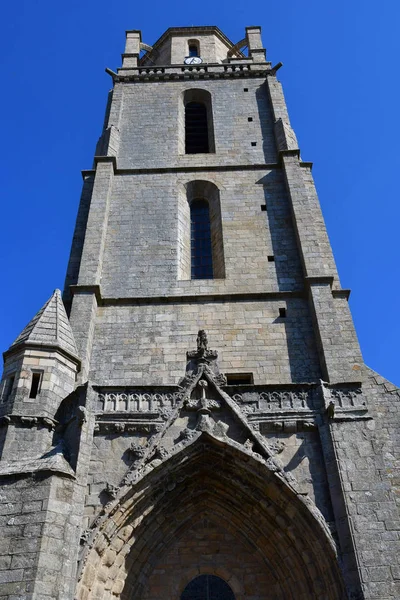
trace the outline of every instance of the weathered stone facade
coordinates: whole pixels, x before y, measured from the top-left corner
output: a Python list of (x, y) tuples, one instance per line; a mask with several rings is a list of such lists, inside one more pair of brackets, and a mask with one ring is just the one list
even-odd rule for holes
[[(57, 291), (6, 352), (0, 404), (0, 600), (179, 600), (187, 585), (202, 574), (223, 579), (237, 600), (308, 599), (394, 599), (400, 597), (400, 551), (399, 390), (364, 365), (347, 303), (349, 292), (341, 288), (311, 175), (311, 164), (302, 161), (276, 73), (279, 67), (267, 62), (258, 26), (246, 28), (246, 38), (234, 46), (217, 27), (170, 28), (152, 47), (142, 43), (140, 31), (128, 31), (122, 68), (115, 72), (102, 135), (98, 143), (93, 169), (83, 172), (84, 183), (63, 296)], [(191, 205), (199, 199), (208, 203), (213, 279), (192, 277)], [(206, 106), (209, 152), (187, 153), (187, 103)], [(204, 62), (184, 63), (191, 47), (196, 47)]]

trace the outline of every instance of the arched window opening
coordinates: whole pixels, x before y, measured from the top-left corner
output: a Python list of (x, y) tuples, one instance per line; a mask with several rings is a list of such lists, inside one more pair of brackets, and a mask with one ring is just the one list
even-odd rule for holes
[(207, 200), (199, 199), (192, 202), (190, 207), (191, 227), (191, 279), (213, 279), (213, 274), (212, 248), (211, 239), (211, 230), (209, 205)]
[(183, 92), (180, 99), (178, 125), (178, 153), (180, 154), (215, 153), (212, 101), (211, 94), (207, 90), (196, 88), (192, 88)]
[(178, 198), (178, 235), (177, 239), (178, 269), (178, 280), (203, 279), (225, 279), (225, 268), (221, 208), (219, 190), (215, 184), (209, 181), (199, 180), (188, 181), (179, 191)]
[(229, 585), (224, 580), (217, 576), (204, 574), (197, 577), (188, 584), (181, 595), (181, 600), (235, 600), (235, 597)]
[(199, 43), (197, 40), (189, 40), (188, 43), (189, 56), (191, 57), (195, 57), (200, 56)]
[(209, 153), (208, 130), (207, 109), (204, 103), (198, 102), (189, 102), (185, 107), (185, 154)]

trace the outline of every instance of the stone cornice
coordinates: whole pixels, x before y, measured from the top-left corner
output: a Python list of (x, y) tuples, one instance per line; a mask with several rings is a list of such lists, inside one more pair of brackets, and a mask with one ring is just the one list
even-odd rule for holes
[(174, 65), (143, 67), (143, 66), (123, 68), (118, 69), (118, 73), (113, 78), (114, 83), (143, 83), (157, 81), (166, 81), (205, 80), (225, 79), (234, 78), (256, 78), (270, 76), (276, 77), (276, 73), (271, 67), (271, 63), (251, 63), (246, 61), (246, 63), (212, 64), (205, 64), (193, 66), (183, 65)]
[[(97, 162), (109, 162), (101, 159), (106, 158), (110, 159), (112, 158), (114, 166), (114, 174), (122, 176), (127, 175), (167, 173), (204, 172), (239, 171), (266, 170), (277, 169), (281, 168), (279, 163), (265, 163), (237, 165), (227, 165), (223, 164), (217, 165), (210, 165), (204, 166), (192, 165), (165, 167), (137, 168), (131, 169), (119, 169), (116, 165), (116, 157), (94, 157), (94, 161), (97, 166)], [(83, 179), (96, 174), (96, 169), (87, 169), (81, 171)]]
[[(252, 293), (232, 293), (186, 294), (173, 294), (162, 296), (148, 296), (118, 297), (102, 297), (100, 285), (78, 285), (70, 285), (71, 296), (78, 294), (95, 294), (98, 306), (122, 306), (180, 304), (204, 302), (204, 301), (216, 303), (221, 302), (241, 302), (287, 300), (300, 298), (307, 299), (307, 293), (306, 289), (291, 291), (276, 291)], [(331, 291), (334, 298), (348, 298), (350, 291), (339, 289)], [(311, 278), (318, 283), (330, 283), (334, 278), (322, 277), (320, 278)]]
[(28, 350), (36, 350), (44, 352), (56, 352), (64, 356), (76, 364), (79, 370), (81, 366), (81, 361), (79, 357), (72, 353), (67, 351), (64, 347), (57, 343), (49, 343), (41, 342), (30, 341), (26, 342), (22, 342), (13, 346), (3, 353), (4, 360), (14, 354)]
[(6, 426), (10, 424), (17, 425), (21, 427), (31, 428), (35, 426), (36, 427), (44, 427), (50, 431), (54, 431), (58, 424), (56, 420), (47, 416), (24, 415), (20, 414), (16, 414), (10, 413), (0, 417), (0, 427)]
[(72, 295), (82, 293), (86, 294), (91, 293), (95, 294), (99, 306), (134, 305), (161, 304), (173, 304), (206, 302), (238, 302), (249, 301), (282, 300), (293, 298), (306, 298), (304, 290), (292, 291), (277, 291), (254, 293), (222, 293), (177, 295), (153, 296), (142, 296), (118, 298), (116, 297), (102, 297), (99, 285), (71, 285), (70, 288)]

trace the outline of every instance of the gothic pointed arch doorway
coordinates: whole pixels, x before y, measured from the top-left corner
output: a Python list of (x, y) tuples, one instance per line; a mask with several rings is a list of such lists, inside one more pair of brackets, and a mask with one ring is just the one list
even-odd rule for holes
[(155, 463), (150, 471), (139, 479), (110, 509), (109, 515), (103, 519), (88, 548), (76, 599), (129, 600), (179, 600), (189, 582), (203, 574), (219, 577), (229, 585), (236, 600), (244, 600), (256, 596), (261, 600), (308, 600), (312, 599), (337, 600), (345, 597), (341, 575), (333, 541), (321, 516), (284, 478), (259, 457), (243, 451), (238, 443), (220, 440), (202, 432), (193, 442), (183, 444), (177, 453)]

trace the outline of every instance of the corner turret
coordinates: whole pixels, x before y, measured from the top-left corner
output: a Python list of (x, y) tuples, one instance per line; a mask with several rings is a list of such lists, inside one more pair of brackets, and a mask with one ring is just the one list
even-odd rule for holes
[[(77, 374), (80, 368), (80, 361), (74, 338), (62, 300), (60, 290), (55, 290), (51, 297), (4, 354), (4, 370), (0, 388), (1, 399), (0, 406), (0, 415), (3, 425), (9, 425), (3, 452), (3, 459), (7, 448), (15, 460), (19, 456), (21, 446), (18, 431), (22, 427), (24, 431), (27, 425), (38, 429), (38, 435), (31, 439), (30, 451), (41, 452), (46, 450), (50, 443), (50, 432), (54, 425), (54, 416), (62, 400), (74, 390)], [(10, 436), (10, 426), (14, 433)]]

